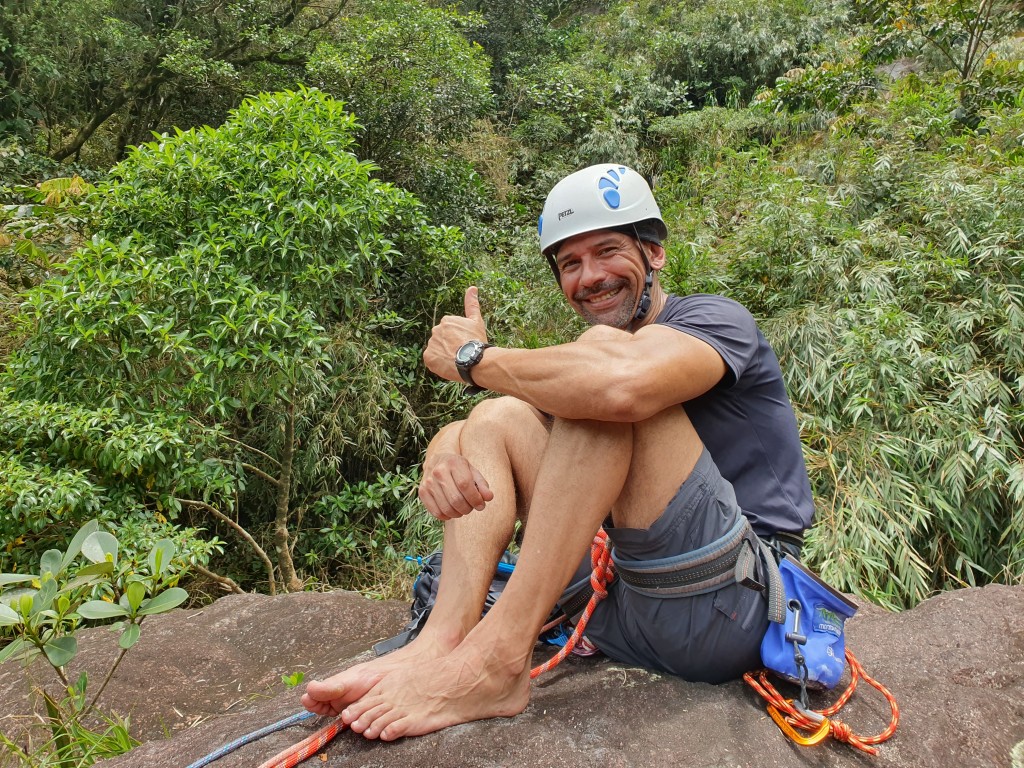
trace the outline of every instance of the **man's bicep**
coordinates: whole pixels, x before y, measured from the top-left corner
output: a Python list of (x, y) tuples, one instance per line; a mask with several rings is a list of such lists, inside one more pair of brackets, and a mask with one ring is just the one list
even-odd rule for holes
[(634, 336), (634, 342), (643, 348), (643, 357), (647, 359), (652, 385), (655, 389), (652, 395), (667, 404), (686, 402), (702, 395), (717, 385), (727, 373), (727, 366), (721, 354), (708, 342), (696, 336), (666, 325), (651, 325), (640, 329)]

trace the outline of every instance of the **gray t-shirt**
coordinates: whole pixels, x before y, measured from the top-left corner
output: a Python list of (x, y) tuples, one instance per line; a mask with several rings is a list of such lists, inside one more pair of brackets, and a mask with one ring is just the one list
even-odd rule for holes
[(683, 297), (669, 295), (665, 306), (654, 322), (672, 327), (710, 344), (721, 356), (728, 370), (720, 383), (705, 394), (682, 405), (723, 476), (733, 484), (740, 505), (756, 533), (766, 535), (779, 531), (798, 532), (810, 526), (815, 511), (796, 421), (776, 356), (747, 309), (733, 300), (717, 295), (696, 294)]

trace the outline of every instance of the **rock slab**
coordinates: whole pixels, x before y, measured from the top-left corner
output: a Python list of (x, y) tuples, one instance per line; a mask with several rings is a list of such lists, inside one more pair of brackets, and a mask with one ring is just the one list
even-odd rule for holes
[[(890, 688), (901, 707), (898, 733), (873, 758), (832, 740), (809, 749), (790, 744), (767, 715), (761, 699), (741, 681), (718, 686), (691, 683), (600, 658), (573, 658), (535, 682), (530, 706), (518, 717), (472, 723), (385, 745), (345, 732), (306, 765), (357, 768), (555, 766), (564, 768), (686, 766), (694, 768), (877, 766), (881, 768), (1020, 768), (1024, 758), (1024, 587), (994, 586), (944, 593), (898, 615), (865, 605), (847, 625), (847, 643), (870, 674)], [(305, 671), (307, 679), (327, 675), (366, 658), (369, 645), (398, 631), (408, 615), (405, 604), (374, 602), (349, 592), (228, 596), (199, 611), (179, 610), (147, 620), (140, 642), (126, 658), (104, 696), (108, 708), (131, 716), (133, 733), (146, 743), (126, 755), (100, 763), (106, 768), (182, 768), (237, 737), (299, 711), (299, 690), (286, 690), (280, 675)], [(31, 708), (25, 669), (10, 663), (0, 666), (0, 728), (12, 736)], [(212, 763), (217, 768), (253, 767), (314, 731), (320, 720), (268, 736)], [(840, 717), (860, 735), (878, 734), (888, 723), (890, 709), (879, 693), (862, 683)], [(101, 629), (86, 633), (78, 664), (91, 669), (112, 653), (113, 637)], [(834, 701), (835, 693), (813, 694), (812, 705), (821, 709)]]

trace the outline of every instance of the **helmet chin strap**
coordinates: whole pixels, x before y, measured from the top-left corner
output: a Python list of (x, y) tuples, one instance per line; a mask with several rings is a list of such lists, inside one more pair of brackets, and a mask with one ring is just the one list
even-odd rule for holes
[(647, 316), (650, 310), (652, 303), (651, 290), (653, 282), (653, 270), (647, 257), (643, 242), (637, 233), (636, 241), (640, 251), (645, 271), (645, 278), (644, 287), (639, 298), (634, 316), (631, 325), (644, 320)]

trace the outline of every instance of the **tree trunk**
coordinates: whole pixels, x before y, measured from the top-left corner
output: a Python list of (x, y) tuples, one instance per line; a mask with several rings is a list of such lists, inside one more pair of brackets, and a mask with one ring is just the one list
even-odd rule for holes
[(276, 594), (276, 582), (273, 564), (269, 557), (263, 549), (241, 525), (211, 505), (203, 501), (178, 498), (177, 501), (183, 505), (195, 507), (205, 510), (237, 532), (249, 545), (265, 565), (267, 572), (269, 593), (272, 595)]
[(290, 507), (290, 489), (294, 449), (295, 408), (293, 400), (287, 404), (284, 426), (284, 443), (280, 463), (280, 472), (278, 480), (274, 538), (282, 584), (287, 592), (301, 591), (303, 584), (296, 574), (289, 544), (288, 522)]

